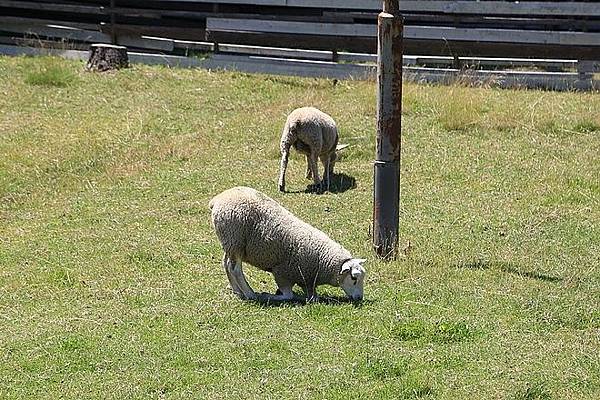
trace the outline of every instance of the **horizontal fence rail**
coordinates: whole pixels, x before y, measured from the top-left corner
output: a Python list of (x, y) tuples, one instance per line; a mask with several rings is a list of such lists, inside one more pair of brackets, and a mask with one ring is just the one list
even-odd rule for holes
[[(202, 52), (223, 52), (235, 55), (249, 55), (258, 52), (263, 56), (311, 58), (316, 61), (317, 51), (322, 61), (346, 61), (340, 53), (376, 53), (376, 18), (382, 7), (382, 0), (60, 0), (0, 0), (0, 44), (9, 45), (87, 49), (90, 43), (110, 43), (128, 46), (132, 50), (181, 56)], [(405, 19), (404, 44), (405, 54), (419, 56), (451, 57), (455, 69), (471, 64), (463, 60), (480, 58), (536, 58), (566, 60), (572, 64), (576, 60), (580, 80), (589, 80), (600, 57), (600, 1), (576, 1), (424, 0), (420, 1), (400, 1), (400, 7)], [(540, 62), (543, 68), (563, 68), (553, 64)], [(360, 62), (371, 62), (367, 55)], [(513, 64), (499, 61), (497, 66)]]
[[(475, 40), (481, 42), (538, 43), (560, 45), (571, 45), (596, 46), (600, 45), (600, 33), (580, 32), (561, 32), (539, 31), (532, 30), (528, 31), (505, 29), (461, 28), (447, 27), (414, 26), (407, 26), (404, 30), (404, 39), (413, 39), (436, 40), (440, 38), (453, 41), (464, 41)], [(376, 26), (365, 24), (337, 24), (268, 20), (208, 18), (206, 25), (207, 31), (254, 32), (323, 36), (365, 37), (374, 39), (377, 35)]]

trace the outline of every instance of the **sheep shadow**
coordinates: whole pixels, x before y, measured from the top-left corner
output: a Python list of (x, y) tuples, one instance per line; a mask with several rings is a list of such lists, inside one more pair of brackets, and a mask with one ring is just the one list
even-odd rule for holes
[(454, 267), (478, 270), (484, 270), (497, 269), (503, 272), (546, 282), (556, 283), (562, 281), (563, 278), (532, 271), (523, 270), (520, 266), (514, 263), (498, 261), (480, 260), (473, 261), (456, 264)]
[(356, 179), (353, 177), (343, 173), (333, 173), (330, 179), (330, 187), (329, 191), (332, 193), (342, 193), (352, 189), (356, 189)]
[(374, 303), (374, 300), (363, 299), (362, 301), (358, 301), (352, 300), (344, 296), (326, 296), (328, 295), (319, 296), (319, 299), (315, 302), (308, 302), (304, 295), (300, 295), (294, 292), (294, 298), (291, 300), (284, 300), (278, 301), (269, 299), (269, 293), (257, 293), (257, 298), (253, 302), (263, 307), (292, 307), (305, 306), (309, 304), (340, 305), (347, 304), (351, 304), (356, 308), (361, 308), (366, 305)]
[(356, 188), (356, 179), (353, 177), (343, 173), (334, 173), (330, 178), (329, 190), (325, 190), (319, 187), (318, 185), (310, 184), (305, 187), (307, 188), (303, 190), (289, 191), (285, 191), (288, 193), (306, 193), (323, 194), (327, 192), (338, 194)]

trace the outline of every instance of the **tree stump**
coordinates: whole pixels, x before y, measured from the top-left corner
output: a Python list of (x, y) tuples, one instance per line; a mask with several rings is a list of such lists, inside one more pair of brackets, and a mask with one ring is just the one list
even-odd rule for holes
[(88, 70), (101, 71), (99, 72), (124, 68), (128, 68), (129, 64), (127, 48), (123, 46), (112, 45), (108, 44), (92, 44), (90, 47), (90, 53), (86, 68)]

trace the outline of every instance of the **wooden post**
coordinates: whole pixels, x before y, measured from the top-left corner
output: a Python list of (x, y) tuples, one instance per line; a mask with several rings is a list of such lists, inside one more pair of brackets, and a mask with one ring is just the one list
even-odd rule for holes
[(573, 87), (578, 90), (591, 90), (593, 87), (593, 76), (595, 68), (594, 66), (595, 62), (586, 60), (579, 60), (577, 63), (577, 67), (578, 77)]
[(399, 10), (398, 0), (385, 0), (383, 6), (383, 12), (378, 15), (378, 23), (377, 118), (376, 157), (374, 164), (374, 194), (373, 217), (373, 246), (378, 256), (384, 259), (392, 259), (397, 255), (399, 227), (400, 173), (401, 127), (402, 67), (402, 42), (403, 20)]
[(114, 9), (116, 4), (116, 0), (110, 0), (110, 29), (111, 43), (114, 45), (118, 44), (117, 43), (116, 26), (116, 17)]

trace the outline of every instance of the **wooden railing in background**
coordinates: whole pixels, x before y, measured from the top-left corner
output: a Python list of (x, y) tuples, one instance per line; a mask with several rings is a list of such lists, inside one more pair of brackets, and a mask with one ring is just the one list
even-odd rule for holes
[[(23, 1), (13, 0), (0, 0), (0, 44), (87, 49), (90, 43), (112, 43), (124, 45), (133, 50), (166, 54), (187, 55), (194, 52), (219, 51), (239, 54), (254, 53), (279, 57), (284, 53), (298, 58), (339, 60), (343, 52), (376, 53), (376, 17), (382, 6), (381, 0), (54, 0)], [(419, 1), (400, 1), (400, 8), (405, 20), (404, 43), (406, 55), (450, 57), (455, 67), (460, 67), (464, 58), (492, 57), (513, 58), (538, 58), (581, 61), (578, 72), (589, 75), (596, 61), (600, 60), (600, 1), (575, 1), (423, 0)], [(251, 49), (232, 45), (262, 46), (276, 49)], [(311, 51), (292, 51), (284, 48)]]

